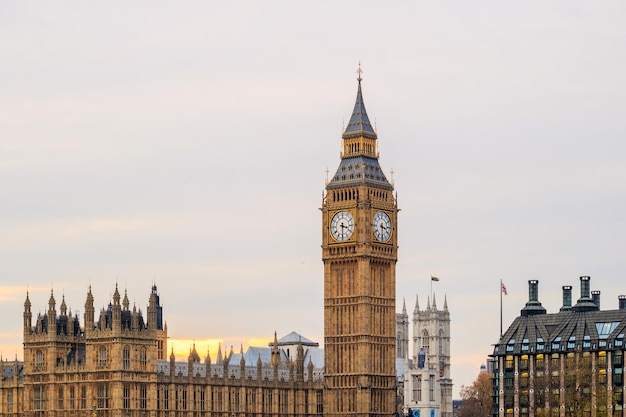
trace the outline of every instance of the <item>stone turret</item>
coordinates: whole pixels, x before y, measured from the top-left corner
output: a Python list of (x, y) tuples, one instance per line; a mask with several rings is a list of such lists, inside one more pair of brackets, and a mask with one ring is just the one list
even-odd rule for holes
[(210, 379), (211, 377), (211, 358), (209, 352), (207, 348), (207, 355), (205, 359), (205, 373), (206, 379)]
[(304, 379), (304, 351), (301, 340), (300, 340), (298, 344), (297, 350), (296, 365), (296, 380), (301, 383)]
[(134, 305), (133, 308), (131, 320), (131, 329), (135, 331), (139, 328), (139, 314), (137, 310), (136, 305)]
[(151, 291), (150, 295), (147, 313), (148, 317), (147, 328), (155, 330), (163, 330), (162, 308), (156, 285), (153, 285)]
[(85, 325), (85, 331), (87, 335), (93, 331), (94, 327), (94, 321), (95, 313), (94, 304), (94, 300), (91, 289), (91, 286), (89, 286), (88, 292), (85, 304), (85, 311), (84, 315)]
[(216, 365), (221, 365), (223, 364), (223, 360), (221, 348), (221, 343), (219, 343), (218, 346), (217, 358)]
[(62, 302), (60, 308), (60, 312), (61, 316), (67, 316), (67, 306), (66, 304), (64, 294), (62, 297)]
[(195, 363), (200, 363), (200, 357), (196, 350), (195, 342), (194, 340), (193, 346), (190, 350), (190, 353), (188, 357), (188, 375), (190, 379), (193, 375), (193, 368)]
[(47, 317), (48, 315), (48, 333), (53, 339), (56, 335), (56, 304), (55, 299), (53, 294), (53, 290), (51, 290), (51, 293), (48, 304), (49, 304), (48, 312)]
[(31, 302), (29, 298), (29, 294), (27, 290), (26, 300), (24, 301), (23, 326), (24, 337), (28, 335), (32, 332), (32, 321)]
[(244, 345), (241, 345), (240, 350), (241, 359), (240, 360), (240, 377), (243, 381), (245, 378), (245, 368), (246, 364), (244, 355), (243, 346)]
[(125, 293), (122, 304), (124, 311), (128, 311), (129, 309), (129, 300), (127, 295), (127, 291), (125, 288)]
[(173, 345), (172, 345), (170, 357), (169, 359), (170, 363), (169, 371), (170, 373), (170, 377), (176, 376), (175, 375), (175, 357), (173, 349)]
[(231, 356), (226, 353), (224, 355), (223, 363), (222, 361), (223, 369), (223, 377), (225, 380), (228, 376), (228, 369), (230, 358)]
[(310, 359), (308, 365), (308, 380), (309, 382), (313, 382), (313, 378), (314, 366), (312, 360), (313, 359)]
[(111, 315), (112, 319), (112, 323), (111, 327), (114, 333), (118, 335), (121, 330), (121, 305), (120, 301), (121, 299), (117, 283), (116, 283), (114, 292), (113, 297), (112, 314)]
[(277, 368), (280, 364), (281, 360), (280, 359), (280, 351), (278, 347), (277, 333), (275, 331), (274, 343), (273, 341), (271, 352), (271, 363), (272, 367)]

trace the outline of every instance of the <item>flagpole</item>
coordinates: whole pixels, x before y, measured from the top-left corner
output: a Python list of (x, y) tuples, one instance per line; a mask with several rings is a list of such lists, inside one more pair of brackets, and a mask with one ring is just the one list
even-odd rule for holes
[(503, 315), (502, 310), (503, 312), (502, 304), (503, 292), (502, 281), (500, 278), (500, 286), (499, 290), (500, 294), (500, 338), (502, 338), (503, 330), (502, 332), (503, 324)]

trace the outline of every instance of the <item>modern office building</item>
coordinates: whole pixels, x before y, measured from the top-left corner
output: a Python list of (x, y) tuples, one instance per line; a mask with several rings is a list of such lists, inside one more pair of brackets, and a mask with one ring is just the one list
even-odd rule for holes
[(615, 301), (618, 309), (600, 310), (600, 291), (590, 291), (590, 277), (584, 275), (580, 280), (580, 298), (572, 306), (572, 286), (562, 286), (563, 302), (558, 312), (549, 314), (538, 299), (538, 280), (529, 280), (529, 299), (521, 313), (503, 334), (493, 350), (493, 382), (494, 404), (493, 415), (499, 417), (605, 417), (624, 416), (624, 336), (626, 332), (626, 296), (619, 296)]

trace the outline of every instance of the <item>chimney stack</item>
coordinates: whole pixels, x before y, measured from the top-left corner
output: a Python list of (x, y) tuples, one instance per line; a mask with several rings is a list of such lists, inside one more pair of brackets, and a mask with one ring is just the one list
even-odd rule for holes
[(619, 309), (622, 310), (626, 310), (626, 295), (619, 295), (618, 297), (619, 305)]
[(521, 316), (527, 316), (541, 314), (546, 314), (546, 309), (542, 307), (541, 303), (538, 300), (538, 280), (529, 280), (529, 300), (521, 311)]
[(562, 287), (563, 297), (563, 304), (560, 310), (561, 311), (571, 311), (572, 307), (572, 286), (564, 286)]
[(595, 290), (591, 292), (592, 299), (598, 308), (599, 311), (600, 309), (600, 297), (601, 291), (597, 290)]
[(596, 311), (600, 308), (595, 304), (593, 300), (590, 296), (590, 276), (581, 276), (580, 279), (581, 296), (578, 300), (576, 304), (573, 308), (573, 310), (578, 312), (591, 311)]
[(590, 277), (588, 276), (582, 276), (580, 277), (581, 289), (581, 299), (584, 298), (589, 298), (590, 296)]

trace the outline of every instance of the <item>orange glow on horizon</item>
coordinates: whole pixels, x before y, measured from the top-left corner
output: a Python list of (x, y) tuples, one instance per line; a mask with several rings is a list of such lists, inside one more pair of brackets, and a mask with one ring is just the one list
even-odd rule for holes
[[(186, 360), (195, 345), (196, 351), (203, 362), (209, 352), (212, 361), (216, 362), (218, 350), (221, 346), (221, 352), (222, 356), (227, 353), (232, 349), (234, 353), (239, 353), (242, 346), (241, 340), (237, 341), (233, 339), (168, 339), (168, 345), (167, 358), (173, 352), (177, 361)], [(243, 342), (243, 348), (244, 352), (250, 346), (263, 347), (267, 347), (269, 343), (273, 341), (273, 338), (253, 338)]]

